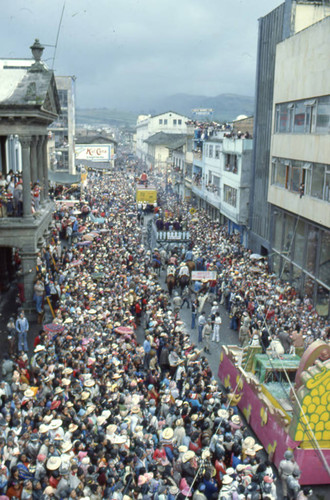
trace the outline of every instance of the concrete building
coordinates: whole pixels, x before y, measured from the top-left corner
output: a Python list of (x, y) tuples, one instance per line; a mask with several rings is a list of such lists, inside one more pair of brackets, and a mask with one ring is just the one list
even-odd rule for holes
[[(210, 137), (199, 142), (199, 150), (195, 149), (193, 157), (191, 187), (192, 201), (200, 208), (204, 208), (214, 220), (218, 220), (224, 224), (228, 224), (229, 233), (236, 232), (241, 233), (241, 241), (246, 247), (247, 243), (248, 208), (251, 177), (252, 143), (252, 139), (230, 134), (225, 131), (217, 131)], [(186, 175), (185, 184), (189, 183)]]
[[(286, 0), (283, 4), (259, 20), (258, 48), (256, 78), (256, 98), (254, 118), (254, 140), (252, 170), (252, 182), (250, 194), (249, 217), (249, 245), (254, 251), (265, 255), (271, 252), (270, 236), (271, 224), (271, 215), (267, 189), (269, 181), (270, 146), (272, 128), (275, 61), (276, 47), (278, 43), (290, 37), (326, 17), (330, 14), (330, 5), (329, 0)], [(299, 78), (304, 79), (304, 71)]]
[(56, 121), (53, 122), (49, 128), (52, 136), (53, 142), (52, 148), (50, 152), (51, 164), (51, 169), (55, 171), (60, 171), (72, 174), (76, 174), (75, 161), (75, 77), (71, 76), (55, 76), (61, 108), (61, 113)]
[(313, 300), (320, 314), (329, 315), (330, 269), (330, 79), (330, 16), (278, 44), (276, 50), (274, 82), (273, 121), (270, 155), (268, 200), (271, 212), (270, 238), (274, 271), (284, 279), (291, 282), (300, 292)]
[[(21, 277), (25, 292), (26, 306), (31, 305), (33, 293), (37, 253), (47, 240), (52, 221), (53, 204), (48, 198), (48, 152), (47, 148), (48, 136), (48, 127), (57, 117), (60, 112), (60, 106), (54, 74), (40, 60), (44, 49), (37, 39), (31, 48), (34, 59), (29, 65), (16, 60), (2, 60), (0, 67), (0, 142), (1, 172), (5, 176), (12, 170), (17, 169), (21, 176), (22, 183), (21, 210), (12, 212), (10, 218), (8, 212), (0, 217), (0, 287), (5, 288), (11, 278), (11, 264), (13, 249), (18, 249), (21, 257), (22, 271)], [(41, 190), (40, 194), (41, 202), (36, 212), (32, 214), (31, 184), (39, 180)], [(17, 154), (14, 158), (9, 154), (8, 141), (13, 136), (20, 145), (16, 150)], [(16, 186), (21, 182), (19, 177)]]
[(190, 119), (182, 115), (172, 111), (168, 111), (154, 116), (148, 115), (139, 115), (136, 126), (136, 155), (144, 161), (148, 160), (151, 164), (152, 158), (148, 157), (148, 144), (146, 141), (152, 136), (158, 133), (171, 134), (187, 134), (187, 126), (186, 122)]

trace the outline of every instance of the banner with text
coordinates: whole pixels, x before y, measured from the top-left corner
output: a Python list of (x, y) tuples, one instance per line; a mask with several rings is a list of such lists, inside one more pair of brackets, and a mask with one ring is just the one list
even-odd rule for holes
[(111, 145), (97, 145), (94, 144), (90, 145), (75, 145), (75, 151), (76, 159), (81, 160), (102, 161), (102, 162), (106, 161), (110, 161), (111, 157)]
[(216, 271), (192, 271), (191, 279), (194, 280), (201, 280), (213, 281), (217, 279), (217, 275)]

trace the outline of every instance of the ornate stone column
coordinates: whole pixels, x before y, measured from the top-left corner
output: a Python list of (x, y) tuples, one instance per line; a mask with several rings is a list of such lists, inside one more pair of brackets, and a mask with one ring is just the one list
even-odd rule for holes
[(20, 141), (22, 148), (22, 166), (23, 188), (23, 217), (31, 217), (31, 206), (32, 202), (31, 197), (31, 180), (30, 157), (30, 152), (31, 136), (20, 136)]
[(47, 201), (49, 197), (49, 189), (48, 168), (48, 137), (44, 135), (43, 147), (42, 145), (43, 151), (43, 164), (44, 184), (44, 200)]
[(21, 255), (20, 253), (21, 259), (22, 273), (18, 280), (23, 284), (24, 290), (24, 294), (25, 300), (24, 305), (24, 309), (32, 310), (34, 307), (33, 302), (34, 282), (36, 274), (36, 261), (37, 253), (32, 251), (28, 251), (22, 250)]
[(31, 177), (32, 183), (34, 183), (38, 180), (37, 159), (37, 143), (38, 139), (37, 136), (32, 136), (31, 144), (30, 148), (30, 152), (31, 172)]
[(37, 166), (38, 178), (40, 185), (41, 190), (40, 191), (40, 201), (42, 202), (44, 199), (44, 181), (43, 160), (43, 148), (44, 136), (38, 136), (37, 147)]

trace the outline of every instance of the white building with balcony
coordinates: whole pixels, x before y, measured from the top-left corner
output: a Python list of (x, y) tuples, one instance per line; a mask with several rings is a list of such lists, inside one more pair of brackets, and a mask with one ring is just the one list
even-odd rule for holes
[(246, 246), (250, 181), (252, 150), (252, 139), (234, 136), (226, 138), (227, 132), (219, 132), (212, 137), (204, 141), (200, 152), (194, 152), (192, 179), (192, 196), (197, 206), (206, 210), (213, 219), (217, 219), (224, 223), (228, 223), (229, 232), (241, 232), (242, 241)]
[(148, 115), (139, 115), (136, 126), (136, 155), (144, 161), (150, 160), (148, 156), (148, 144), (146, 141), (152, 136), (158, 133), (171, 134), (187, 134), (187, 121), (190, 119), (187, 117), (172, 111), (168, 111), (154, 116)]
[(278, 44), (276, 51), (273, 109), (273, 127), (270, 156), (268, 201), (271, 205), (271, 243), (273, 255), (272, 262), (274, 270), (279, 276), (293, 284), (295, 288), (312, 299), (319, 313), (325, 316), (329, 315), (330, 291), (330, 119), (330, 69), (329, 58), (330, 36), (330, 16)]

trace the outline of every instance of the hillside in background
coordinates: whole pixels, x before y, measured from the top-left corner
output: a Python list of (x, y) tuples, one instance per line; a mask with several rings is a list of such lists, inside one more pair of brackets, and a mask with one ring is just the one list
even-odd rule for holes
[(157, 114), (165, 111), (172, 110), (191, 117), (193, 109), (213, 109), (213, 119), (220, 121), (231, 121), (241, 114), (249, 116), (254, 115), (254, 97), (248, 96), (244, 96), (233, 94), (223, 94), (213, 97), (202, 96), (183, 94), (177, 94), (160, 99), (153, 103), (149, 110), (146, 112), (153, 114)]
[(202, 108), (213, 109), (213, 115), (211, 119), (219, 121), (231, 121), (239, 115), (243, 114), (249, 116), (253, 115), (254, 111), (254, 98), (250, 96), (244, 96), (233, 94), (222, 94), (218, 96), (212, 97), (183, 94), (178, 94), (157, 99), (155, 99), (147, 106), (134, 109), (130, 111), (122, 111), (115, 109), (102, 108), (86, 109), (76, 109), (76, 120), (78, 125), (83, 124), (98, 125), (105, 124), (117, 126), (135, 126), (138, 114), (149, 114), (153, 115), (172, 110), (192, 118), (192, 110)]

